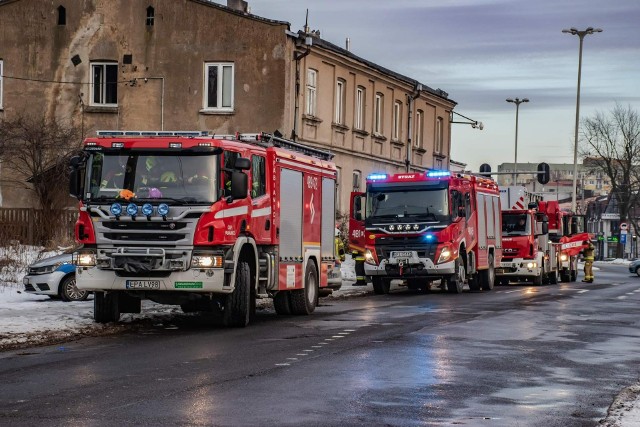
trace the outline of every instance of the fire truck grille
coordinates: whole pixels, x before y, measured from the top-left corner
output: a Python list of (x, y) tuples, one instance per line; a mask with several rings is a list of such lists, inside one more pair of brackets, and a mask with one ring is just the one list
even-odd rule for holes
[(133, 222), (104, 222), (103, 225), (106, 228), (117, 231), (142, 230), (169, 231), (180, 230), (184, 229), (187, 225), (186, 223), (176, 222), (148, 222), (144, 220)]
[(434, 259), (436, 254), (437, 244), (429, 243), (424, 243), (424, 236), (398, 237), (385, 237), (376, 238), (376, 252), (379, 259), (388, 259), (392, 251), (405, 251), (409, 250), (417, 252), (418, 257), (425, 258)]
[(155, 233), (151, 234), (143, 233), (121, 232), (123, 233), (105, 233), (104, 236), (109, 240), (122, 242), (125, 241), (135, 241), (172, 242), (180, 240), (185, 238), (185, 234), (171, 233)]

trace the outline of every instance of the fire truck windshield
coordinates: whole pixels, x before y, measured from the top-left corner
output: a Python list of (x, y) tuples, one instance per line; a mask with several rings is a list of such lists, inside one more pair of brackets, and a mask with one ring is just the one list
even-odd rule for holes
[(87, 182), (91, 199), (110, 201), (117, 198), (124, 189), (134, 193), (136, 199), (168, 199), (173, 202), (210, 204), (218, 200), (218, 192), (216, 183), (217, 155), (181, 155), (157, 153), (128, 152), (130, 153), (91, 153), (87, 165)]
[(531, 234), (531, 223), (530, 216), (526, 214), (512, 213), (502, 213), (502, 236), (508, 236), (527, 235)]
[(394, 221), (409, 218), (416, 221), (433, 222), (446, 222), (450, 221), (448, 198), (448, 190), (444, 188), (415, 188), (409, 189), (405, 186), (396, 188), (388, 186), (383, 188), (370, 188), (367, 194), (366, 213), (367, 220), (387, 220)]

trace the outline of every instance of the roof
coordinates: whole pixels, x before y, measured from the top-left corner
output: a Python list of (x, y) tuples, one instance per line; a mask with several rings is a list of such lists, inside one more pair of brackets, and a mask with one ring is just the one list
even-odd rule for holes
[(340, 47), (321, 38), (315, 34), (311, 33), (306, 33), (302, 31), (298, 31), (298, 33), (291, 33), (300, 38), (311, 36), (313, 40), (313, 46), (322, 48), (347, 57), (377, 71), (409, 84), (414, 87), (421, 85), (423, 91), (428, 92), (436, 96), (451, 102), (457, 106), (456, 102), (448, 98), (448, 93), (441, 89), (434, 89), (419, 81), (396, 72), (354, 54), (350, 51)]

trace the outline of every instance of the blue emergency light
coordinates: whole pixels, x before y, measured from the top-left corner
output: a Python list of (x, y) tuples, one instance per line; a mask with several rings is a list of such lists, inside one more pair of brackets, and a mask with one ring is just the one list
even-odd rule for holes
[(369, 180), (382, 180), (387, 179), (387, 175), (385, 174), (371, 174), (366, 178)]
[(451, 175), (450, 171), (438, 170), (431, 170), (426, 173), (427, 177), (447, 177)]

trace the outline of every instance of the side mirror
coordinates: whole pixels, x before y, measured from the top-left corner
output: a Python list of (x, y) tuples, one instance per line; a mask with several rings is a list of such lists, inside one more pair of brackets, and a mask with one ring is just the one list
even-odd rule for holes
[(251, 169), (251, 161), (247, 158), (239, 157), (235, 159), (234, 168), (237, 170), (247, 170)]
[(354, 219), (358, 221), (362, 221), (363, 220), (362, 217), (361, 212), (358, 211), (354, 213)]
[(242, 172), (233, 171), (231, 179), (231, 198), (234, 200), (239, 199), (243, 199), (247, 198), (248, 192), (248, 175)]
[(82, 184), (83, 173), (81, 173), (83, 165), (83, 159), (79, 156), (75, 156), (70, 159), (69, 163), (70, 167), (69, 186), (69, 195), (78, 199), (82, 199), (84, 190)]
[[(358, 214), (359, 216), (361, 209), (361, 197), (358, 197), (354, 198), (354, 210), (357, 216)], [(358, 219), (357, 217), (356, 219)]]

